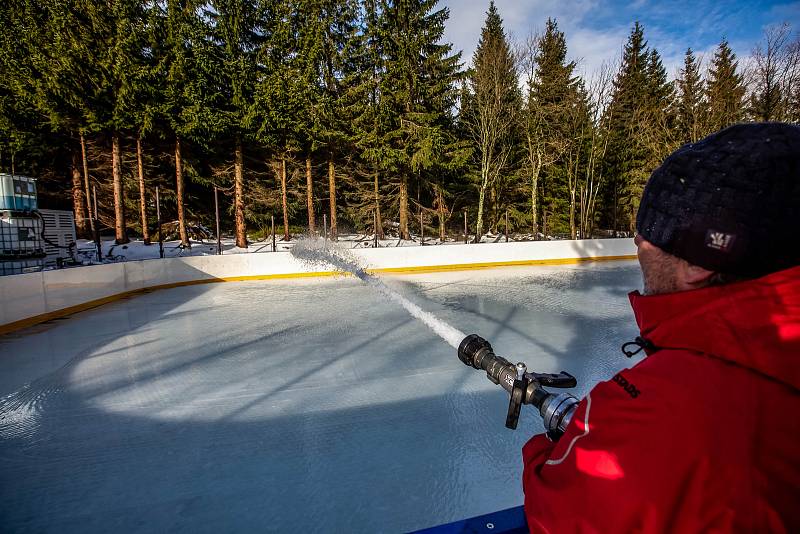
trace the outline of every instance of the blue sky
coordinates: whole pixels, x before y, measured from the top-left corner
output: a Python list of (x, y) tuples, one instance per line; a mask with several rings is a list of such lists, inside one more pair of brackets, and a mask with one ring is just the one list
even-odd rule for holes
[[(621, 1), (585, 0), (496, 0), (496, 5), (504, 22), (506, 33), (519, 40), (543, 28), (547, 17), (555, 17), (566, 35), (570, 58), (580, 60), (580, 70), (589, 76), (604, 61), (618, 59), (634, 21), (638, 20), (644, 25), (646, 40), (658, 49), (671, 76), (681, 67), (686, 48), (690, 47), (705, 58), (709, 58), (724, 35), (740, 59), (746, 59), (767, 26), (787, 21), (794, 31), (800, 31), (800, 1), (754, 1), (672, 0), (668, 1), (646, 0)], [(440, 0), (439, 5), (450, 7), (450, 19), (446, 25), (445, 39), (464, 52), (462, 61), (470, 63), (490, 0)]]

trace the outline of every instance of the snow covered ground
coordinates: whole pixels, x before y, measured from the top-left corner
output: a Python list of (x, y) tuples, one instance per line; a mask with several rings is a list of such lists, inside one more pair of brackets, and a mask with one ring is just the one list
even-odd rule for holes
[[(456, 359), (455, 350), (397, 306), (353, 277), (228, 283), (181, 287), (148, 293), (0, 338), (0, 522), (7, 531), (154, 532), (274, 531), (279, 532), (404, 532), (522, 504), (520, 448), (542, 425), (532, 409), (525, 407), (517, 431), (504, 428), (508, 397), (502, 389)], [(642, 283), (635, 261), (551, 267), (535, 267), (384, 277), (388, 284), (460, 330), (485, 336), (499, 354), (544, 372), (567, 370), (579, 379), (576, 395), (584, 395), (594, 383), (635, 362), (624, 357), (618, 347), (638, 334), (625, 294)]]

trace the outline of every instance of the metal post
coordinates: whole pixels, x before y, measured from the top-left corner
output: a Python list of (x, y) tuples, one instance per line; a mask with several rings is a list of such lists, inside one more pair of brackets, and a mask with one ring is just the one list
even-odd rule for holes
[(92, 219), (92, 215), (90, 212), (90, 221), (94, 221), (92, 224), (93, 235), (96, 245), (98, 262), (102, 264), (102, 246), (100, 238), (99, 226), (99, 222), (97, 220), (97, 209), (96, 192), (96, 188), (97, 187), (93, 186), (93, 200), (94, 216)]
[(93, 237), (96, 245), (98, 262), (102, 263), (102, 247), (99, 230), (98, 224), (93, 224)]
[(508, 210), (506, 210), (505, 215), (505, 242), (508, 242), (509, 237), (508, 226)]
[(423, 246), (424, 244), (424, 230), (423, 217), (423, 213), (421, 209), (420, 210), (419, 214), (420, 222), (420, 245)]
[(272, 215), (271, 218), (271, 224), (272, 246), (272, 251), (276, 253), (276, 239), (275, 230), (274, 215)]
[(160, 203), (159, 188), (157, 185), (156, 190), (156, 198), (157, 218), (158, 232), (159, 248), (159, 252), (160, 258), (164, 258), (164, 252), (162, 230), (162, 224), (160, 212)]
[(468, 242), (468, 234), (467, 217), (467, 213), (465, 209), (464, 211), (464, 243), (467, 244)]
[(217, 243), (218, 255), (222, 255), (222, 250), (220, 228), (220, 221), (218, 199), (218, 189), (215, 185), (214, 190), (215, 209), (216, 225)]
[(323, 232), (324, 238), (324, 245), (326, 249), (327, 247), (327, 214), (323, 214), (324, 228), (324, 234)]
[(374, 248), (378, 248), (378, 240), (377, 219), (377, 214), (376, 210), (373, 210), (373, 218), (374, 240)]

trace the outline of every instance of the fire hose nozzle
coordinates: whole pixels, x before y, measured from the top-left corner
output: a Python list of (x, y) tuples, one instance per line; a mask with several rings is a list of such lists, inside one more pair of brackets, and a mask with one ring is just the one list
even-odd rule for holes
[(515, 429), (517, 425), (521, 404), (531, 404), (538, 408), (546, 429), (551, 436), (560, 436), (566, 428), (580, 400), (566, 393), (553, 394), (544, 389), (543, 385), (560, 388), (575, 387), (577, 382), (575, 377), (563, 371), (557, 374), (536, 373), (528, 372), (526, 364), (522, 362), (514, 364), (503, 358), (494, 354), (491, 344), (475, 333), (465, 337), (458, 349), (458, 357), (464, 364), (479, 370), (484, 370), (491, 381), (502, 386), (510, 395), (510, 400), (506, 423), (507, 428)]

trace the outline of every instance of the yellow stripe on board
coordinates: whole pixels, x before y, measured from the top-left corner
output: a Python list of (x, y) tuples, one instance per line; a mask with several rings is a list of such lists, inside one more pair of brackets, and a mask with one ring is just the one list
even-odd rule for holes
[(628, 260), (636, 259), (637, 255), (623, 255), (619, 256), (590, 257), (584, 258), (568, 258), (536, 260), (525, 260), (481, 263), (459, 264), (432, 266), (411, 267), (367, 269), (368, 273), (392, 273), (401, 274), (424, 273), (495, 268), (500, 267), (574, 264), (595, 261)]
[[(352, 276), (350, 272), (334, 271), (313, 272), (254, 275), (193, 280), (153, 286), (124, 292), (9, 323), (0, 326), (0, 335), (6, 334), (52, 320), (71, 315), (129, 297), (157, 290), (208, 283), (319, 277), (342, 276)], [(615, 256), (529, 260), (460, 264), (412, 267), (367, 269), (367, 273), (408, 274), (414, 274), (521, 266), (574, 264), (593, 261), (636, 260), (636, 255)]]

